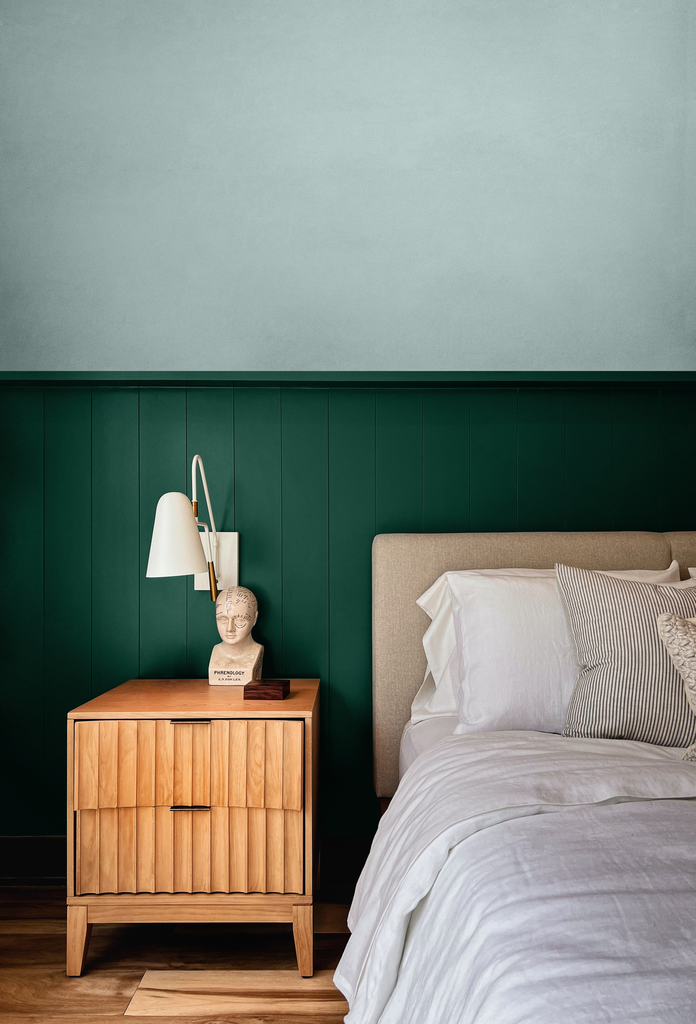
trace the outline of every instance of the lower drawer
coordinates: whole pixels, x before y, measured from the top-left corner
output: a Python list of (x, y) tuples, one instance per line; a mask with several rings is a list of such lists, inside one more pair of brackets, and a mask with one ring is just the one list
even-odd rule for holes
[(76, 812), (75, 894), (158, 892), (255, 892), (303, 893), (304, 825), (302, 810), (213, 806), (209, 810), (173, 811), (168, 806), (89, 809)]

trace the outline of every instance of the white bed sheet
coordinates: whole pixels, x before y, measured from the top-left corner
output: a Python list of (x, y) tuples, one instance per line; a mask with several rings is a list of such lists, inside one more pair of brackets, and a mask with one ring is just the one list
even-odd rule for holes
[[(568, 934), (591, 935), (597, 926), (596, 895), (608, 877), (607, 906), (616, 908), (615, 880), (625, 874), (623, 920), (640, 913), (641, 885), (647, 866), (637, 856), (648, 840), (636, 844), (633, 820), (621, 831), (618, 815), (604, 819), (618, 839), (613, 849), (614, 873), (589, 868), (568, 879), (562, 857), (564, 833), (581, 825), (576, 812), (613, 815), (616, 804), (645, 802), (652, 847), (647, 843), (648, 890), (666, 893), (666, 903), (648, 907), (661, 918), (655, 929), (657, 953), (630, 930), (635, 965), (656, 964), (655, 986), (648, 980), (647, 1002), (636, 1021), (664, 1024), (696, 1020), (696, 953), (693, 891), (696, 860), (690, 852), (694, 845), (694, 804), (678, 804), (669, 821), (658, 822), (652, 811), (663, 811), (661, 801), (696, 800), (696, 765), (680, 760), (682, 752), (631, 741), (571, 739), (545, 733), (505, 732), (449, 737), (420, 755), (406, 773), (380, 825), (348, 918), (352, 934), (334, 978), (351, 1005), (346, 1024), (447, 1024), (451, 1021), (506, 1024), (533, 1019), (536, 1024), (597, 1024), (601, 1021), (633, 1021), (620, 1008), (621, 985), (612, 987), (614, 975), (598, 972), (580, 949), (570, 948), (563, 973), (569, 990), (585, 1015), (568, 1005), (560, 1020), (558, 1005), (543, 1009), (549, 951), (541, 948), (519, 974), (519, 990), (498, 985), (501, 967), (529, 950), (523, 921), (559, 900), (568, 900)], [(493, 963), (477, 972), (457, 945), (463, 929), (484, 918), (496, 885), (493, 853), (507, 847), (513, 860), (500, 870), (513, 874), (507, 896), (513, 905), (519, 900), (519, 881), (530, 883), (530, 904), (517, 920), (509, 908), (510, 929), (506, 939), (492, 942)], [(480, 904), (467, 908), (455, 894), (444, 870), (450, 860), (464, 870), (469, 864), (491, 864), (492, 881), (479, 887)], [(541, 843), (549, 850), (548, 892), (534, 891), (538, 871), (532, 856), (525, 860), (516, 827), (541, 835), (539, 814), (559, 819), (543, 825), (557, 836)], [(690, 999), (684, 1017), (653, 1011), (672, 973), (678, 1000)], [(659, 853), (669, 839), (689, 851), (689, 868), (678, 868)], [(441, 992), (427, 988), (434, 956), (443, 968)], [(441, 902), (437, 926), (425, 920), (431, 896)], [(492, 992), (490, 1004), (477, 1009), (471, 993), (477, 985), (480, 992)], [(431, 994), (412, 1011), (408, 999), (421, 987)], [(524, 1000), (538, 1008), (526, 1019), (517, 1013)], [(442, 1000), (449, 986), (454, 1006), (444, 1012)], [(673, 899), (674, 890), (684, 891), (684, 900)], [(615, 973), (622, 974), (622, 962), (617, 958)]]
[(400, 746), (399, 767), (400, 780), (416, 758), (422, 753), (431, 748), (442, 739), (452, 735), (459, 724), (459, 716), (441, 716), (418, 721), (409, 720), (403, 731)]
[(395, 986), (379, 1024), (600, 1024), (693, 1024), (696, 1017), (696, 886), (693, 836), (696, 832), (696, 802), (662, 800), (585, 807), (553, 814), (515, 819), (477, 833), (452, 850), (431, 891), (413, 913)]

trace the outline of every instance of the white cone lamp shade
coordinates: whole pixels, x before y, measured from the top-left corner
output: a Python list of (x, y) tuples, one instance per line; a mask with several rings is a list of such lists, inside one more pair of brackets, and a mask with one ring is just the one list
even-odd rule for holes
[(157, 505), (146, 576), (151, 577), (167, 577), (207, 572), (207, 561), (203, 549), (191, 502), (185, 494), (178, 492), (167, 492), (160, 498)]

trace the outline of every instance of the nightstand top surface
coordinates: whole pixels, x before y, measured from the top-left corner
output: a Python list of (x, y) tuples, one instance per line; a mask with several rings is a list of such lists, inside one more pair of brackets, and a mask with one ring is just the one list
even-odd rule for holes
[(210, 686), (207, 679), (132, 679), (69, 712), (68, 719), (111, 719), (242, 718), (246, 719), (299, 718), (312, 717), (318, 702), (319, 679), (290, 679), (290, 695), (283, 700), (243, 700), (243, 686)]

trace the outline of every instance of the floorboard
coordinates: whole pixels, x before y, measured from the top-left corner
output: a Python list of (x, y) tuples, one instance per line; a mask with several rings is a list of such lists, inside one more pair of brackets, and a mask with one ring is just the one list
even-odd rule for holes
[(0, 920), (0, 936), (5, 935), (28, 935), (32, 934), (55, 935), (66, 935), (66, 922), (63, 920), (48, 920), (44, 919), (24, 920)]
[(81, 1013), (86, 1014), (111, 1016), (115, 1014), (123, 1014), (142, 978), (142, 971), (125, 972), (112, 970), (92, 971), (79, 978), (67, 978), (63, 971), (53, 968), (30, 967), (0, 968), (0, 1014), (18, 1013), (37, 1014), (44, 1011), (63, 1016)]
[[(195, 924), (96, 925), (93, 930), (86, 970), (81, 978), (65, 977), (65, 891), (60, 889), (15, 889), (0, 892), (0, 1024), (101, 1024), (123, 1015), (146, 971), (223, 971), (297, 971), (291, 925)], [(279, 1024), (340, 1024), (344, 1014), (277, 1012), (237, 1013), (237, 1012), (183, 1016), (127, 1016), (127, 1021), (140, 1024), (157, 1020), (159, 1024)], [(315, 971), (334, 972), (348, 938), (345, 922), (346, 905), (316, 905)]]
[(348, 1005), (333, 984), (333, 971), (317, 971), (312, 978), (301, 978), (296, 970), (173, 971), (147, 971), (126, 1010), (128, 1016), (182, 1016), (231, 1013), (301, 1013), (326, 1017), (346, 1014)]
[[(220, 1015), (155, 1017), (151, 1016), (129, 1016), (123, 1020), (130, 1024), (342, 1024), (344, 1015), (283, 1014), (281, 1018), (276, 1012), (268, 1014), (224, 1014)], [(108, 1021), (114, 1024), (114, 1016), (94, 1015), (71, 1012), (62, 1016), (30, 1015), (0, 1015), (0, 1024), (68, 1024), (73, 1021), (77, 1024), (104, 1024)]]

